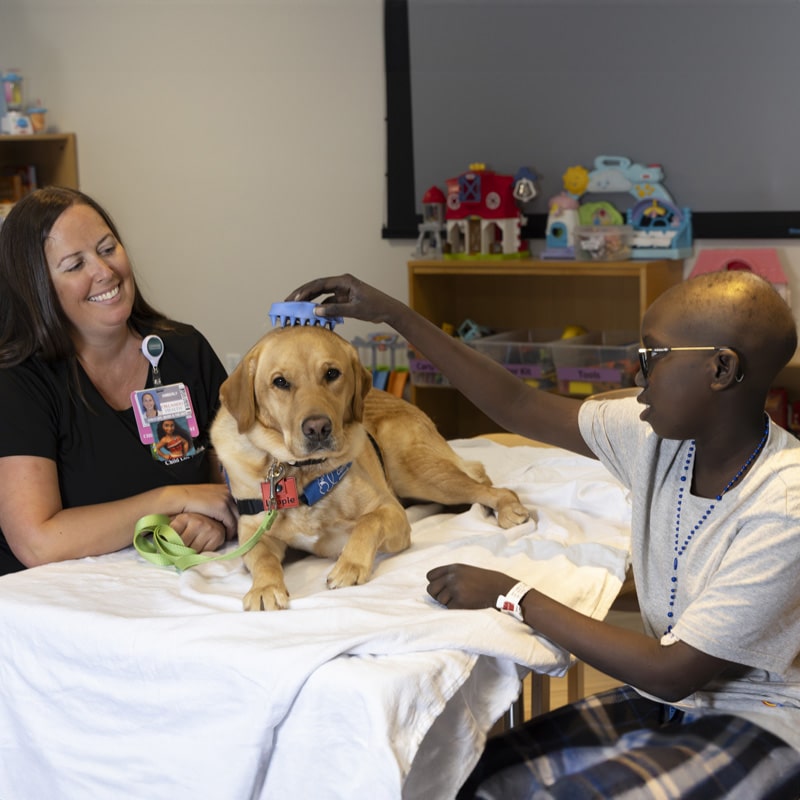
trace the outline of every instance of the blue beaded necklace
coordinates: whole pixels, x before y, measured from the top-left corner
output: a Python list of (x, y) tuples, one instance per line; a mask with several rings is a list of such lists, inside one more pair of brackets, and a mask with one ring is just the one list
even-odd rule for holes
[(707, 509), (686, 536), (682, 544), (680, 543), (681, 514), (685, 489), (689, 478), (694, 457), (696, 444), (695, 439), (690, 442), (686, 460), (683, 466), (678, 490), (675, 528), (674, 551), (667, 616), (669, 621), (664, 634), (669, 634), (672, 630), (672, 622), (675, 611), (674, 607), (677, 593), (679, 559), (684, 553), (695, 534), (699, 531), (714, 509), (716, 505), (748, 468), (763, 448), (767, 440), (769, 431), (769, 417), (765, 412), (765, 420), (763, 436), (757, 446), (738, 471), (721, 492), (716, 496)]

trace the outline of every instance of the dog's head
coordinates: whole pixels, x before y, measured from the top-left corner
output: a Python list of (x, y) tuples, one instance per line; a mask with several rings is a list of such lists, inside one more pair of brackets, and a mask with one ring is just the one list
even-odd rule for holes
[(335, 332), (319, 326), (294, 326), (275, 329), (265, 335), (245, 356), (221, 387), (220, 396), (222, 405), (235, 418), (240, 435), (257, 435), (262, 446), (281, 460), (292, 461), (338, 453), (346, 449), (351, 426), (362, 421), (365, 398), (371, 387), (371, 375), (363, 366), (354, 347)]

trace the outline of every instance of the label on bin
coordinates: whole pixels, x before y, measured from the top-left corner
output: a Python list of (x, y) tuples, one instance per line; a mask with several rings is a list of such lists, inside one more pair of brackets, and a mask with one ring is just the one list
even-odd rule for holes
[(542, 377), (544, 373), (540, 364), (520, 364), (516, 363), (512, 364), (507, 364), (503, 364), (507, 370), (516, 376), (523, 379), (538, 379)]
[(625, 371), (618, 368), (584, 367), (559, 367), (557, 371), (560, 379), (594, 382), (620, 382)]

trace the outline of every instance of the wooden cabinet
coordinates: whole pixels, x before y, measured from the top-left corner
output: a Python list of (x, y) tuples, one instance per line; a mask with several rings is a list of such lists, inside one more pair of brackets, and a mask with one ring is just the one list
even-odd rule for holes
[(76, 134), (72, 133), (55, 133), (51, 134), (19, 135), (0, 135), (0, 167), (15, 167), (32, 165), (36, 167), (37, 186), (41, 187), (54, 184), (75, 188), (79, 188)]
[[(466, 318), (499, 330), (538, 328), (562, 328), (569, 324), (579, 324), (594, 330), (638, 330), (643, 313), (656, 297), (683, 279), (683, 262), (675, 260), (604, 262), (577, 262), (534, 260), (490, 261), (413, 260), (408, 265), (410, 306), (436, 324), (450, 323), (457, 326)], [(454, 389), (436, 386), (411, 386), (411, 400), (431, 416), (446, 438), (466, 437), (499, 430), (497, 426)]]

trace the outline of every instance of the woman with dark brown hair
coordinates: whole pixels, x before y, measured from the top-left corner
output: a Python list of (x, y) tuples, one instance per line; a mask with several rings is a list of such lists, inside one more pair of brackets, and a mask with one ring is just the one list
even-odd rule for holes
[[(212, 468), (206, 433), (218, 406), (218, 389), (225, 377), (224, 368), (204, 337), (192, 327), (171, 320), (148, 304), (138, 289), (128, 256), (112, 219), (98, 203), (78, 190), (50, 187), (31, 193), (13, 206), (0, 231), (0, 574), (44, 563), (115, 551), (131, 544), (136, 521), (145, 514), (166, 514), (186, 543), (198, 550), (215, 550), (236, 532), (235, 508), (217, 469)], [(156, 334), (163, 342), (163, 355), (157, 367), (163, 382), (186, 385), (200, 433), (191, 457), (172, 463), (153, 460), (149, 443), (142, 442), (131, 403), (131, 393), (153, 386), (153, 369), (141, 348), (144, 338)]]

